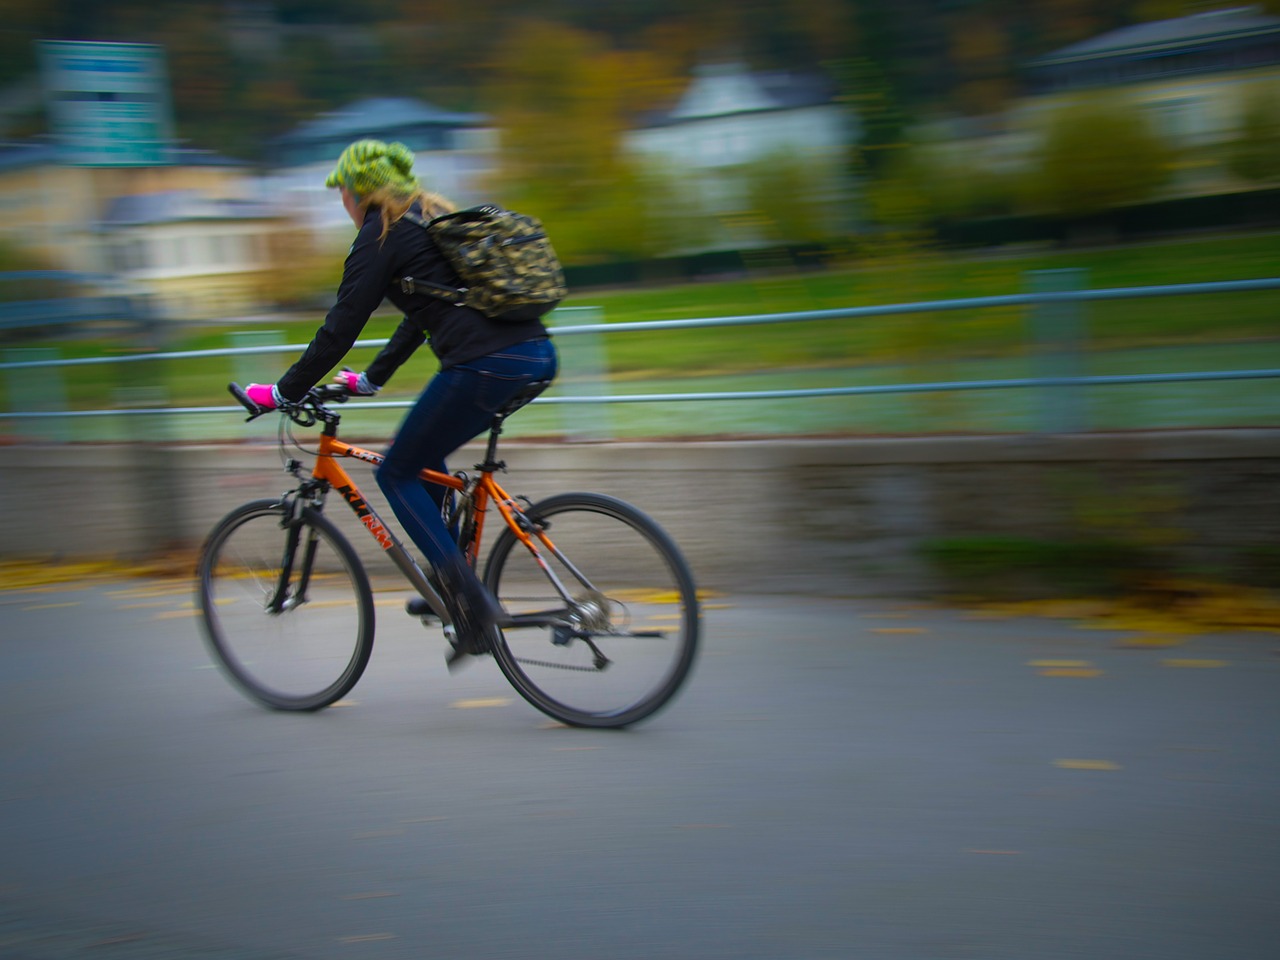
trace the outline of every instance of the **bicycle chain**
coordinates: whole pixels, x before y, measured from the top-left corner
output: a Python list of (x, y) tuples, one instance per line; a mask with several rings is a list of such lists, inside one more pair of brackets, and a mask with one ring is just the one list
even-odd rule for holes
[(557, 663), (521, 658), (515, 658), (516, 662), (522, 665), (527, 665), (544, 667), (552, 669), (557, 669), (582, 672), (600, 672), (600, 668)]

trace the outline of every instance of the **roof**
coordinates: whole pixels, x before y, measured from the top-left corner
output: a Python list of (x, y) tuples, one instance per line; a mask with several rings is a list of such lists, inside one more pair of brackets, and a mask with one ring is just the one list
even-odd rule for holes
[(817, 106), (832, 102), (833, 96), (829, 85), (822, 77), (781, 72), (750, 72), (742, 63), (706, 64), (695, 70), (694, 76), (677, 105), (668, 112), (652, 114), (639, 125), (643, 127), (655, 127), (711, 118)]
[(1185, 47), (1199, 47), (1205, 44), (1280, 35), (1280, 18), (1265, 15), (1256, 7), (1238, 7), (1198, 13), (1178, 18), (1137, 24), (1115, 30), (1057, 50), (1032, 62), (1031, 66), (1044, 66), (1076, 60), (1101, 58), (1143, 52), (1170, 51)]
[(193, 190), (177, 190), (145, 194), (121, 196), (109, 202), (102, 216), (101, 226), (107, 229), (123, 227), (204, 220), (232, 220), (269, 219), (277, 215), (270, 205), (257, 201), (212, 197)]
[(401, 129), (429, 126), (454, 128), (482, 126), (488, 122), (488, 117), (482, 114), (446, 111), (424, 102), (407, 98), (372, 98), (356, 102), (338, 110), (322, 114), (318, 118), (303, 124), (278, 138), (277, 142), (283, 144), (316, 141), (349, 141), (366, 137), (384, 138)]

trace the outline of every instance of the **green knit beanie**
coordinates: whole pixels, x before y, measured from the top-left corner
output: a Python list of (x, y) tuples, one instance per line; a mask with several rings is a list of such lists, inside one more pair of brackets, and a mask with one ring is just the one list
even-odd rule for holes
[(377, 140), (367, 139), (354, 142), (342, 152), (335, 167), (325, 179), (326, 187), (345, 186), (362, 199), (383, 186), (393, 186), (407, 193), (417, 189), (420, 184), (411, 172), (415, 154), (406, 146), (398, 141), (388, 144)]

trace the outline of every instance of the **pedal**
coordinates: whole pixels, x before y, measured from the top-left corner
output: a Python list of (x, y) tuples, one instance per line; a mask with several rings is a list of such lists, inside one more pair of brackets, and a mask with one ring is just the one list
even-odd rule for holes
[(425, 620), (430, 619), (439, 620), (438, 616), (425, 598), (418, 597), (409, 599), (405, 605), (405, 609), (408, 614)]

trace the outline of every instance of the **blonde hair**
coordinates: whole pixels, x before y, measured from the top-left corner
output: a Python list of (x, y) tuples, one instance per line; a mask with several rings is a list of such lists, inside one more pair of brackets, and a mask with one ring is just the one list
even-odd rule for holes
[(457, 205), (443, 195), (419, 189), (406, 192), (391, 185), (386, 185), (375, 190), (362, 200), (365, 204), (378, 208), (382, 222), (382, 230), (379, 238), (380, 242), (384, 241), (391, 227), (403, 217), (415, 202), (419, 203), (424, 217), (429, 219), (456, 211)]

